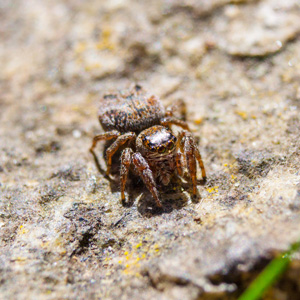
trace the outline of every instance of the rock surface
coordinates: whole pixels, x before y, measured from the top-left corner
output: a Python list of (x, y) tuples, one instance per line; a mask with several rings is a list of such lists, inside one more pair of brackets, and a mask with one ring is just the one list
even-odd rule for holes
[[(298, 2), (293, 0), (231, 1), (204, 1), (201, 7), (198, 1), (144, 1), (125, 0), (99, 1), (18, 0), (0, 2), (0, 121), (0, 298), (11, 299), (236, 299), (267, 262), (300, 238), (300, 114), (300, 57), (299, 20), (300, 11)], [(134, 189), (130, 205), (121, 206), (118, 182), (109, 181), (98, 170), (88, 151), (93, 136), (102, 131), (96, 118), (100, 94), (106, 91), (126, 88), (137, 81), (148, 90), (161, 97), (166, 105), (179, 98), (185, 99), (188, 109), (187, 117), (197, 137), (208, 175), (208, 183), (199, 186), (199, 200), (192, 201), (187, 190), (178, 195), (163, 195), (164, 211), (157, 210), (143, 185)], [(281, 281), (268, 292), (273, 299), (294, 299), (300, 292), (298, 255)], [(100, 145), (97, 150), (103, 169), (102, 149)]]

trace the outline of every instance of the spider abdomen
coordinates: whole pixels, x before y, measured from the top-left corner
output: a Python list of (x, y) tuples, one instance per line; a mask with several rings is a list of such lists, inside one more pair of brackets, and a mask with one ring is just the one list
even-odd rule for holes
[(122, 133), (131, 131), (135, 132), (139, 132), (154, 125), (160, 124), (160, 119), (165, 115), (165, 110), (158, 98), (154, 96), (147, 96), (143, 95), (143, 97), (138, 94), (128, 96), (124, 95), (109, 95), (103, 98), (101, 102), (101, 106), (98, 113), (99, 120), (102, 126), (105, 131), (113, 130), (117, 130)]

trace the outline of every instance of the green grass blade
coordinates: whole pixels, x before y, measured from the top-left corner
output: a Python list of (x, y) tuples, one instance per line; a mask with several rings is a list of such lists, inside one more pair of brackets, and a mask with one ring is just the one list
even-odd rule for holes
[(240, 296), (238, 300), (257, 300), (261, 298), (263, 294), (278, 278), (285, 271), (289, 264), (291, 260), (291, 255), (300, 248), (300, 241), (291, 246), (290, 249), (271, 261), (263, 271), (257, 276), (244, 293)]

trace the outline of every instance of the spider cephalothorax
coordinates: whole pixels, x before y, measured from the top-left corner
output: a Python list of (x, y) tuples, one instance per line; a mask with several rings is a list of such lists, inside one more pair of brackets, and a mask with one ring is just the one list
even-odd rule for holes
[[(186, 122), (174, 116), (174, 111), (180, 107), (182, 116), (186, 110), (183, 102), (179, 101), (165, 110), (163, 106), (157, 97), (145, 93), (139, 86), (135, 86), (132, 90), (126, 92), (107, 95), (103, 97), (99, 114), (99, 120), (106, 133), (94, 137), (92, 146), (90, 150), (94, 155), (94, 148), (99, 140), (114, 140), (106, 151), (107, 169), (107, 174), (109, 174), (113, 155), (122, 145), (127, 144), (127, 147), (121, 152), (121, 166), (120, 170), (121, 190), (121, 198), (125, 201), (125, 189), (128, 173), (130, 168), (138, 175), (140, 176), (155, 200), (158, 206), (162, 206), (157, 188), (158, 183), (168, 186), (173, 176), (182, 176), (185, 169), (187, 170), (193, 185), (193, 193), (195, 196), (197, 183), (196, 174), (197, 169), (196, 162), (197, 160), (202, 172), (202, 177), (205, 181), (206, 176), (204, 167), (199, 150)], [(174, 124), (183, 128), (176, 137), (169, 127)]]
[(157, 125), (149, 128), (140, 133), (136, 141), (137, 143), (138, 150), (146, 155), (152, 156), (151, 155), (152, 152), (155, 155), (163, 155), (169, 153), (173, 151), (176, 144), (177, 139), (169, 128)]
[(163, 185), (167, 185), (170, 181), (173, 172), (176, 165), (175, 159), (176, 153), (175, 154), (176, 148), (177, 139), (169, 128), (158, 125), (156, 125), (142, 131), (138, 136), (136, 140), (136, 150), (146, 159), (153, 174), (153, 177), (158, 179)]

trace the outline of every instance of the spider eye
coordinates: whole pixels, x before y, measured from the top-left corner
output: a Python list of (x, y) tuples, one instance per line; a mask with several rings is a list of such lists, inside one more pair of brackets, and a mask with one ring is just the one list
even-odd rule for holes
[(165, 153), (166, 152), (166, 148), (164, 146), (160, 146), (158, 149), (158, 153)]
[(173, 149), (175, 145), (173, 141), (172, 141), (168, 143), (167, 148), (168, 150), (172, 150)]

